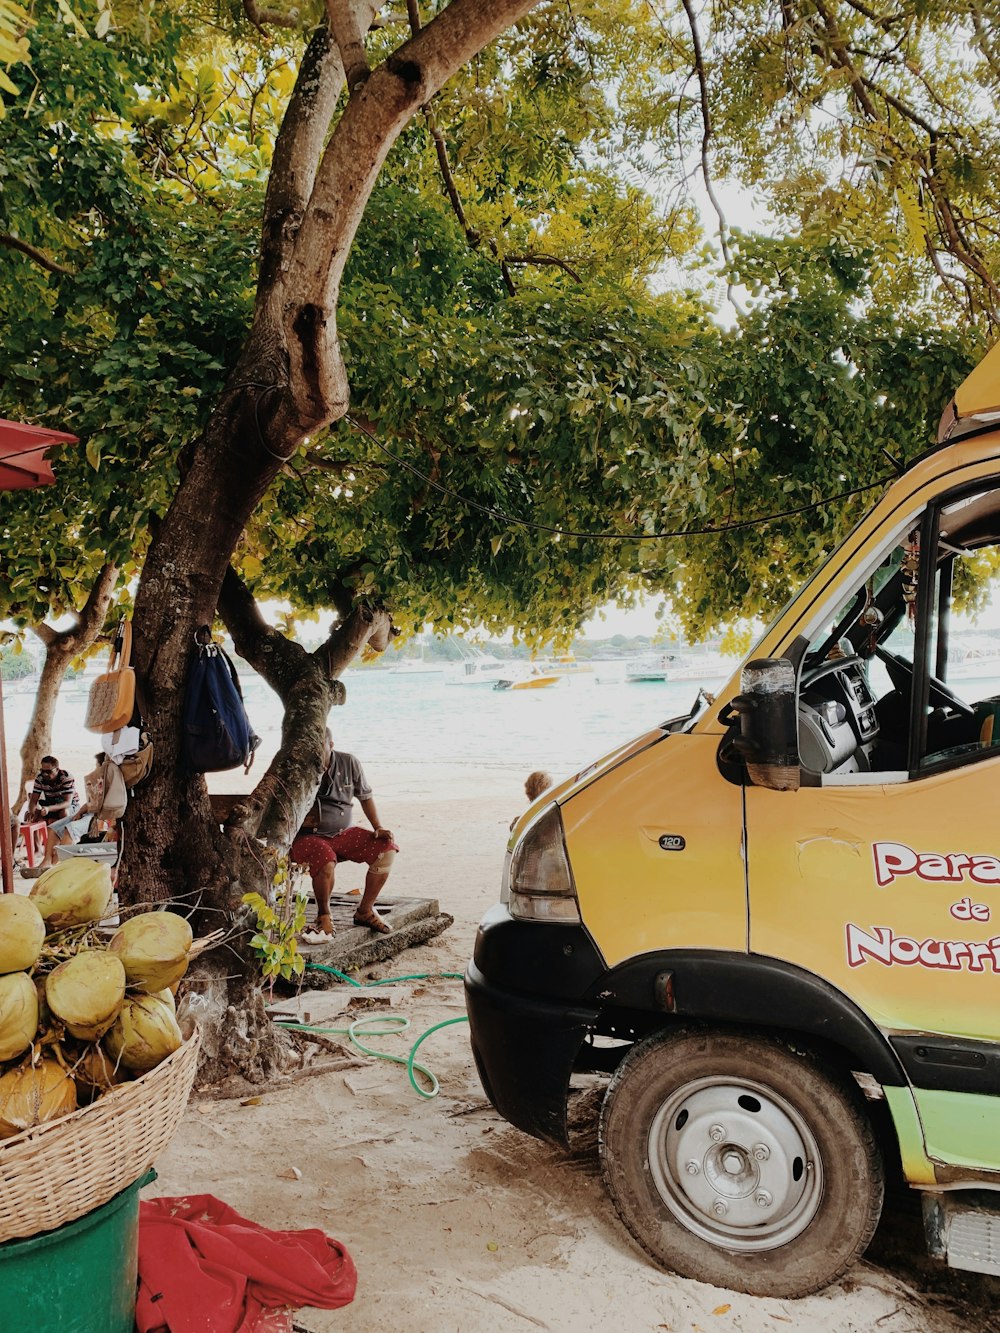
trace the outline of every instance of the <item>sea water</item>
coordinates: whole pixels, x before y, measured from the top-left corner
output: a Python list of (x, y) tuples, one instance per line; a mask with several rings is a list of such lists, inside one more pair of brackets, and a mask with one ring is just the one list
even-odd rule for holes
[[(567, 776), (631, 738), (691, 709), (701, 681), (632, 683), (624, 680), (623, 664), (615, 662), (593, 673), (560, 678), (557, 684), (537, 689), (497, 690), (487, 683), (454, 685), (444, 676), (395, 674), (388, 670), (346, 673), (347, 703), (331, 711), (330, 724), (337, 746), (372, 761), (393, 758), (403, 762), (449, 763), (483, 768), (516, 766), (525, 770), (546, 769), (556, 777)], [(717, 679), (703, 683), (711, 691), (723, 682)], [(247, 707), (256, 701), (253, 691)]]
[[(700, 686), (713, 692), (723, 682), (720, 678), (678, 682), (626, 682), (623, 662), (597, 663), (593, 673), (561, 678), (555, 686), (526, 690), (495, 690), (490, 683), (453, 685), (447, 675), (397, 674), (392, 671), (368, 669), (345, 673), (347, 703), (330, 711), (330, 724), (337, 747), (355, 753), (371, 766), (400, 762), (549, 770), (556, 779), (571, 774), (636, 735), (690, 710)], [(87, 692), (69, 682), (60, 694), (53, 730), (53, 752), (96, 750), (100, 740), (83, 729)], [(260, 678), (241, 678), (250, 721), (263, 740), (259, 762), (266, 764), (279, 744), (282, 712), (279, 699)], [(5, 716), (9, 762), (12, 769), (29, 720), (33, 695), (8, 688), (5, 694)]]

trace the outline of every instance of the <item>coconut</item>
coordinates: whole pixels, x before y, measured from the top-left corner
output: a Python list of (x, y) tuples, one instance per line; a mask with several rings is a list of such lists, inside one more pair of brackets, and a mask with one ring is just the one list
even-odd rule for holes
[(107, 946), (121, 958), (130, 986), (152, 994), (172, 986), (184, 975), (188, 964), (188, 952), (192, 943), (192, 930), (186, 919), (170, 911), (157, 911), (137, 915), (124, 922)]
[(35, 904), (45, 921), (49, 932), (59, 931), (99, 920), (108, 913), (113, 891), (109, 867), (90, 858), (70, 858), (45, 871), (34, 884), (30, 892), (30, 898)]
[(0, 977), (0, 1062), (12, 1059), (24, 1053), (32, 1043), (38, 1027), (39, 1009), (38, 998), (34, 983), (26, 972), (15, 972)]
[(42, 976), (35, 976), (34, 983), (38, 1004), (38, 1030), (43, 1031), (51, 1025), (51, 1013), (46, 999), (45, 988), (46, 978)]
[(78, 1105), (74, 1081), (56, 1060), (44, 1057), (36, 1065), (26, 1064), (0, 1077), (0, 1138), (6, 1138), (74, 1111)]
[(172, 1013), (176, 1014), (176, 1001), (173, 991), (168, 987), (163, 990), (155, 993), (153, 997), (162, 1000), (170, 1009)]
[(80, 952), (55, 968), (48, 976), (46, 982), (46, 1000), (51, 1011), (65, 1026), (72, 1036), (85, 1041), (94, 1041), (104, 1034), (118, 1016), (124, 999), (126, 979), (124, 969), (119, 958), (105, 950), (94, 949)]
[(39, 957), (46, 933), (45, 923), (37, 907), (28, 897), (12, 894), (3, 894), (0, 898), (0, 975), (31, 968)]
[(147, 1072), (181, 1046), (183, 1038), (172, 1009), (156, 995), (140, 994), (126, 997), (119, 1016), (104, 1037), (104, 1048), (115, 1064), (137, 1072)]
[(73, 1072), (79, 1101), (88, 1104), (109, 1089), (131, 1079), (129, 1071), (117, 1066), (99, 1045), (95, 1044), (88, 1047), (82, 1057), (74, 1066)]

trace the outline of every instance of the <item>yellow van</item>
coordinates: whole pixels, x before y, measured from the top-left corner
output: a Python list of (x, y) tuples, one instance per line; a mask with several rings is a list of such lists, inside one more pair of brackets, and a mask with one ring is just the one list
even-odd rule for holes
[[(574, 1073), (611, 1073), (601, 1113), (600, 1152), (605, 1182), (626, 1228), (653, 1260), (684, 1275), (760, 1295), (801, 1296), (831, 1281), (864, 1252), (881, 1214), (885, 1150), (897, 1151), (906, 1181), (922, 1192), (930, 1249), (953, 1266), (1000, 1275), (1000, 346), (968, 377), (944, 415), (938, 445), (905, 470), (842, 546), (783, 611), (719, 698), (646, 733), (539, 799), (512, 831), (499, 904), (483, 920), (465, 982), (474, 1053), (486, 1093), (504, 1118), (534, 1136), (566, 1142), (568, 1095)], [(895, 1135), (875, 1135), (879, 1116)]]

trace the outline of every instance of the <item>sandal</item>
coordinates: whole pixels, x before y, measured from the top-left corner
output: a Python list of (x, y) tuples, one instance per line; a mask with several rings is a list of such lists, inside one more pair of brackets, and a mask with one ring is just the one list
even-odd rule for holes
[(353, 920), (355, 925), (365, 927), (382, 934), (391, 933), (392, 927), (373, 909), (369, 914), (363, 916), (359, 913), (355, 913)]
[(334, 933), (332, 918), (328, 913), (317, 917), (315, 925), (301, 932), (300, 939), (305, 944), (310, 945), (329, 942), (334, 938)]

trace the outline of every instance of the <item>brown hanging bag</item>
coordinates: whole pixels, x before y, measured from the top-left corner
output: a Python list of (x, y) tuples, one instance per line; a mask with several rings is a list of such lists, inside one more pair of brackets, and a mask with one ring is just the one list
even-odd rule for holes
[(119, 625), (111, 648), (108, 671), (95, 679), (91, 686), (84, 726), (92, 732), (103, 733), (112, 732), (130, 723), (135, 707), (135, 673), (130, 664), (132, 633), (130, 622), (123, 618)]

